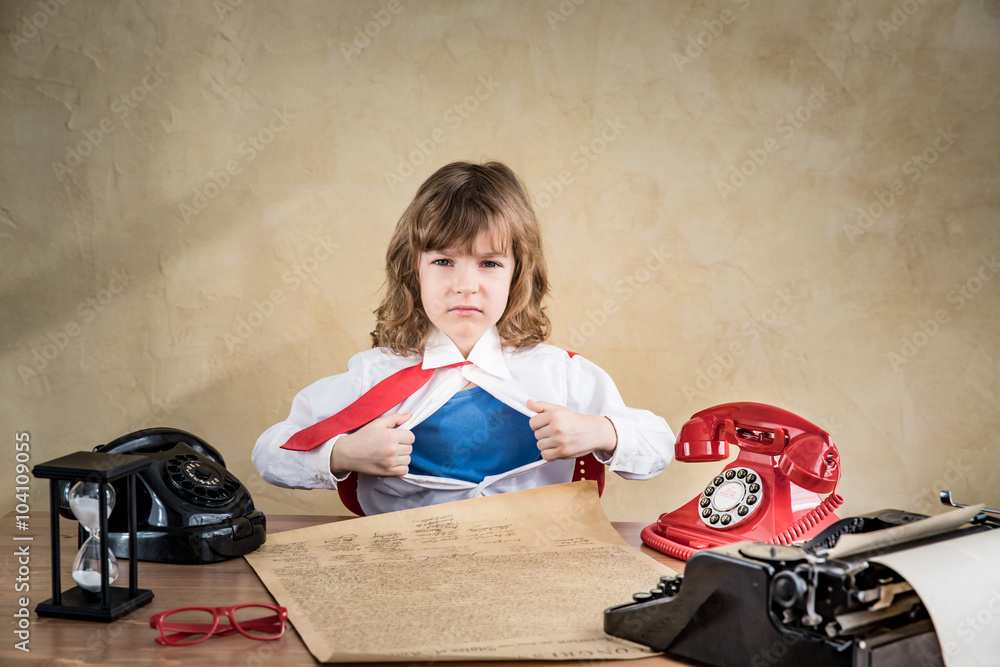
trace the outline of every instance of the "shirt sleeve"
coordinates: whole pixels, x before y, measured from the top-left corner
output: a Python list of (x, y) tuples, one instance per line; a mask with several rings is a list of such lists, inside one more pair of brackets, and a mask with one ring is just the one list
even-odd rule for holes
[(626, 406), (615, 384), (608, 374), (595, 364), (577, 354), (567, 361), (567, 385), (568, 407), (584, 414), (605, 416), (611, 421), (616, 431), (618, 440), (615, 452), (610, 456), (601, 452), (594, 452), (594, 456), (610, 470), (627, 479), (649, 479), (663, 471), (673, 458), (674, 434), (664, 419), (647, 410), (633, 408)]
[(330, 459), (333, 447), (341, 435), (336, 436), (310, 451), (297, 451), (280, 448), (295, 433), (333, 415), (349, 405), (363, 393), (366, 363), (362, 353), (351, 358), (346, 373), (321, 379), (298, 393), (293, 400), (288, 418), (269, 428), (258, 438), (252, 453), (252, 462), (266, 482), (287, 488), (306, 489), (335, 489), (337, 482), (345, 480), (348, 474), (333, 476), (330, 467)]

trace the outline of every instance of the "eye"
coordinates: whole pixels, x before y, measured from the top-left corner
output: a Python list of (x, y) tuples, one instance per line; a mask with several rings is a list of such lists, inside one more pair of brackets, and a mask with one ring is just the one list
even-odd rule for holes
[(488, 260), (488, 261), (483, 262), (483, 266), (486, 268), (502, 268), (502, 265), (497, 262)]
[(449, 266), (451, 263), (450, 259), (440, 258), (432, 261), (432, 265), (441, 266)]

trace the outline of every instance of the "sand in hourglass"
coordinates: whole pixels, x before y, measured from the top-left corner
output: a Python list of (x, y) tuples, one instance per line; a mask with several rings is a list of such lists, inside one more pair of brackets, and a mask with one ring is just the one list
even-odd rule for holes
[[(72, 575), (74, 580), (81, 589), (98, 593), (101, 589), (100, 560), (100, 542), (97, 529), (100, 520), (99, 501), (97, 497), (78, 496), (73, 498), (72, 509), (80, 523), (87, 528), (90, 534), (74, 561)], [(109, 568), (109, 583), (115, 582), (118, 575), (118, 569), (117, 560), (113, 554), (109, 554), (108, 564)]]

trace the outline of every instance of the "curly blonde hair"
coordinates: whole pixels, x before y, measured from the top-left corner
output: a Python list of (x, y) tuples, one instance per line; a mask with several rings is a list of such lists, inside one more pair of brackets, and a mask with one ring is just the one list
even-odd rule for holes
[(454, 249), (471, 253), (478, 238), (485, 233), (503, 246), (496, 251), (511, 251), (515, 264), (506, 309), (497, 324), (504, 345), (516, 349), (543, 342), (551, 333), (551, 324), (541, 304), (549, 289), (540, 232), (536, 216), (524, 188), (512, 170), (497, 161), (479, 165), (466, 162), (455, 162), (440, 168), (423, 183), (398, 222), (386, 252), (386, 294), (375, 312), (377, 325), (371, 334), (373, 347), (383, 347), (401, 355), (422, 353), (432, 326), (421, 301), (418, 269), (420, 253)]

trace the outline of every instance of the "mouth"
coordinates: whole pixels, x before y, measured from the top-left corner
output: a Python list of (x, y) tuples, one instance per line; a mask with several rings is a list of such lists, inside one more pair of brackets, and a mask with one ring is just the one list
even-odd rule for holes
[(471, 305), (458, 305), (450, 309), (450, 313), (460, 316), (472, 316), (481, 313), (481, 310)]

